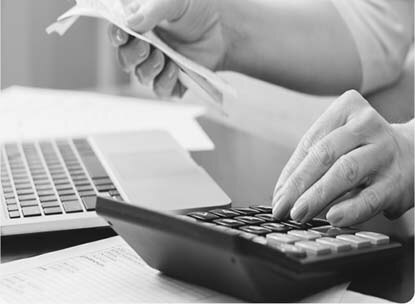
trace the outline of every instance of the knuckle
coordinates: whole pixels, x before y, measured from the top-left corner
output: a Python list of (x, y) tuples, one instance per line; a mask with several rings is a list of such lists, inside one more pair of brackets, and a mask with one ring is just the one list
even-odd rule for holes
[(305, 189), (305, 183), (304, 178), (297, 174), (291, 178), (291, 184), (292, 186), (298, 194), (303, 193)]
[(319, 165), (322, 165), (326, 167), (330, 165), (334, 162), (334, 153), (332, 148), (331, 147), (330, 143), (329, 143), (325, 141), (321, 141), (310, 150), (310, 155), (314, 161), (315, 160)]
[(381, 205), (378, 193), (373, 189), (367, 189), (362, 192), (362, 198), (364, 206), (366, 209), (369, 215), (374, 215), (380, 212), (382, 205)]
[(358, 181), (358, 176), (359, 170), (358, 165), (355, 159), (351, 156), (349, 156), (343, 155), (339, 160), (339, 174), (342, 179), (346, 181), (349, 185), (353, 185), (357, 183)]

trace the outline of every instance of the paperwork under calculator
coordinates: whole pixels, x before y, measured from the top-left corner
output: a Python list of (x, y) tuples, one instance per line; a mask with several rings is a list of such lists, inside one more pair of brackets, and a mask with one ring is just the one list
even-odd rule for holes
[[(118, 236), (27, 259), (0, 265), (0, 304), (7, 303), (109, 303), (140, 303), (145, 302), (170, 303), (174, 302), (187, 303), (213, 302), (220, 303), (233, 303), (242, 301), (215, 291), (179, 281), (163, 275), (148, 266), (122, 238)], [(347, 290), (348, 282), (303, 299), (300, 303), (379, 303), (388, 301)]]
[(142, 34), (138, 34), (126, 25), (126, 17), (121, 0), (76, 0), (77, 5), (58, 18), (57, 22), (47, 28), (48, 33), (56, 32), (60, 35), (64, 35), (69, 28), (75, 23), (80, 16), (84, 16), (98, 18), (106, 20), (122, 29), (130, 35), (149, 43), (161, 51), (172, 60), (180, 67), (179, 78), (182, 83), (187, 87), (197, 92), (215, 108), (223, 113), (222, 103), (225, 95), (235, 96), (236, 94), (232, 87), (212, 71), (188, 59), (171, 48), (152, 32)]

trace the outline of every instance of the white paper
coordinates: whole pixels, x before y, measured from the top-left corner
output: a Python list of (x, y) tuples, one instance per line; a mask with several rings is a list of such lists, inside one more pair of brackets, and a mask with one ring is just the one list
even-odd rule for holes
[(187, 87), (193, 90), (206, 100), (217, 110), (223, 113), (222, 107), (224, 95), (236, 96), (235, 90), (215, 73), (180, 54), (171, 48), (160, 39), (152, 32), (141, 34), (137, 33), (127, 26), (125, 13), (122, 4), (120, 0), (76, 0), (77, 5), (58, 18), (57, 22), (47, 28), (48, 33), (56, 32), (60, 35), (64, 35), (67, 30), (75, 23), (79, 16), (83, 16), (104, 19), (117, 26), (122, 29), (130, 35), (149, 43), (161, 51), (172, 60), (177, 63), (180, 68), (179, 77), (180, 81)]
[[(136, 302), (243, 302), (243, 301), (217, 292), (170, 278), (162, 275), (156, 270), (149, 267), (145, 263), (121, 237), (110, 238), (31, 258), (0, 265), (0, 303), (125, 303)], [(380, 303), (389, 301), (346, 290), (350, 283), (344, 283), (303, 299), (299, 303)]]
[(238, 300), (211, 290), (189, 284), (161, 275), (158, 271), (151, 268), (119, 237), (111, 238), (24, 260), (0, 265), (0, 299), (7, 303), (129, 303), (152, 302), (237, 302)]
[(196, 117), (204, 113), (204, 108), (199, 106), (191, 106), (122, 97), (75, 91), (64, 91), (16, 87), (3, 91), (0, 95), (0, 142), (64, 136), (83, 136), (92, 134), (125, 131), (156, 130), (164, 130), (169, 132), (183, 148), (194, 151), (214, 149), (213, 143), (195, 120)]

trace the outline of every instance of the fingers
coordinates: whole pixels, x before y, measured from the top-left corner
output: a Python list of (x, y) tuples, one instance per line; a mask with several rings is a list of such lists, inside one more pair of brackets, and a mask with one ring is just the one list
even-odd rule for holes
[(376, 215), (384, 209), (385, 203), (388, 199), (388, 195), (394, 186), (390, 184), (378, 182), (379, 183), (374, 184), (363, 190), (355, 196), (349, 199), (335, 205), (327, 212), (327, 220), (334, 226), (343, 227), (361, 223)]
[(291, 208), (297, 200), (308, 188), (319, 180), (341, 156), (358, 147), (361, 143), (360, 138), (353, 135), (350, 131), (348, 124), (333, 131), (309, 149), (308, 153), (294, 171), (287, 179), (283, 187), (279, 188), (280, 195), (275, 197), (274, 216), (279, 219), (285, 218)]
[(131, 39), (128, 43), (118, 48), (118, 57), (120, 64), (125, 71), (132, 71), (138, 65), (142, 63), (147, 60), (150, 54), (150, 45), (146, 42), (142, 40), (138, 39)]
[(163, 71), (165, 63), (165, 57), (161, 51), (155, 48), (151, 53), (149, 57), (142, 63), (135, 68), (135, 73), (140, 83), (145, 84), (143, 85), (148, 85)]
[(164, 70), (160, 74), (154, 81), (153, 87), (155, 92), (159, 97), (164, 98), (169, 97), (174, 95), (174, 91), (178, 82), (179, 69), (177, 65), (169, 60)]
[(129, 39), (129, 35), (121, 29), (116, 26), (111, 24), (108, 29), (108, 31), (109, 37), (111, 42), (114, 47), (119, 47), (127, 43)]
[(325, 175), (304, 193), (298, 200), (291, 211), (291, 217), (300, 222), (306, 222), (315, 216), (337, 198), (344, 194), (368, 181), (374, 173), (376, 169), (380, 169), (385, 163), (385, 156), (373, 145), (367, 145), (352, 151), (338, 159)]
[(174, 20), (180, 17), (183, 13), (188, 5), (188, 1), (182, 0), (148, 0), (141, 3), (141, 5), (137, 5), (135, 1), (131, 3), (127, 11), (129, 11), (129, 15), (127, 18), (128, 25), (134, 30), (140, 33), (144, 33), (151, 30), (163, 21), (167, 20), (168, 21)]
[(337, 128), (345, 124), (356, 109), (366, 105), (368, 106), (367, 102), (355, 91), (348, 91), (336, 100), (313, 125), (301, 140), (293, 154), (281, 174), (274, 190), (273, 206), (275, 206), (277, 202), (278, 190), (282, 188), (288, 178), (295, 170), (307, 155), (310, 148), (322, 138)]

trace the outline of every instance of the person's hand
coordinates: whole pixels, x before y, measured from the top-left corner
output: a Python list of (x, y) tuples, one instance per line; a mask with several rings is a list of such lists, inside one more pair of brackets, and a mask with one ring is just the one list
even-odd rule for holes
[(289, 215), (296, 221), (305, 222), (314, 217), (327, 207), (331, 207), (326, 216), (332, 225), (341, 227), (361, 223), (383, 211), (388, 218), (396, 218), (412, 207), (414, 202), (414, 123), (390, 125), (356, 91), (349, 91), (334, 102), (305, 135), (284, 169), (274, 190), (273, 207), (274, 218), (282, 219)]
[[(211, 69), (220, 69), (226, 54), (226, 46), (216, 2), (215, 0), (123, 0), (128, 17), (128, 25), (138, 33), (144, 33), (153, 29), (164, 42), (186, 57)], [(113, 45), (118, 48), (118, 56), (121, 66), (127, 71), (134, 71), (139, 81), (143, 84), (148, 85), (152, 83), (155, 93), (161, 97), (168, 97), (174, 95), (182, 95), (183, 87), (178, 80), (179, 67), (168, 58), (167, 58), (158, 50), (152, 49), (148, 43), (131, 37), (115, 26), (110, 26), (110, 35)]]

